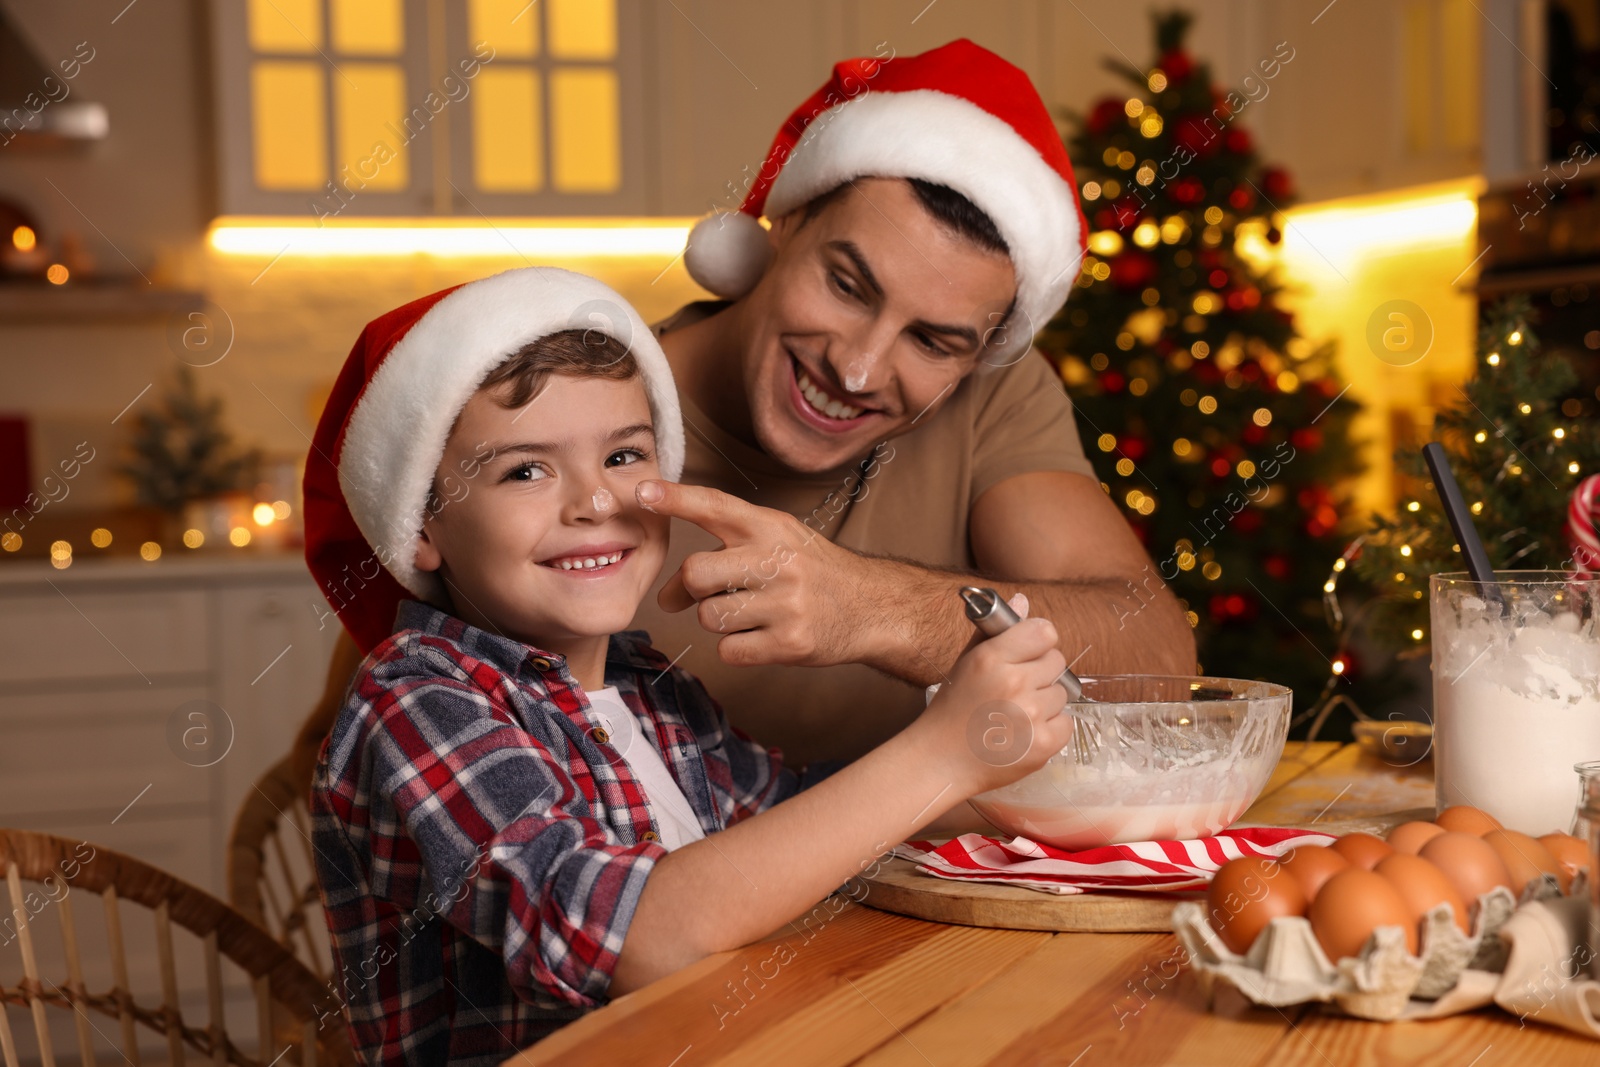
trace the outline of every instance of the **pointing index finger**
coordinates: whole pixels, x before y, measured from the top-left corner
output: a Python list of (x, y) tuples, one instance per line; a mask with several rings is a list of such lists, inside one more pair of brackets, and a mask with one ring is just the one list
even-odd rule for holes
[(749, 537), (756, 507), (739, 498), (712, 488), (651, 479), (640, 482), (636, 489), (636, 497), (641, 506), (654, 512), (682, 519), (700, 527), (726, 544)]

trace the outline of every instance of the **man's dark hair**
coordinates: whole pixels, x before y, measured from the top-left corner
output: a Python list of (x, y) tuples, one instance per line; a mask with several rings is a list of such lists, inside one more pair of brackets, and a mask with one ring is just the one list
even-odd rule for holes
[[(937, 220), (952, 232), (975, 243), (986, 250), (1009, 256), (1009, 247), (990, 216), (962, 194), (946, 186), (918, 178), (906, 178), (921, 205)], [(848, 182), (809, 200), (804, 210), (803, 222), (810, 222), (828, 206), (854, 186)]]

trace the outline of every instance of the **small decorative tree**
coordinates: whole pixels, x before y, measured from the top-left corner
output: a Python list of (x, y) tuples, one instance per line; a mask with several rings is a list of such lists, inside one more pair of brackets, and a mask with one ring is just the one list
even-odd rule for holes
[(118, 472), (132, 480), (139, 503), (177, 515), (189, 501), (228, 492), (248, 490), (257, 482), (262, 456), (257, 449), (237, 449), (222, 422), (222, 399), (201, 397), (191, 368), (180, 366), (175, 381), (156, 410), (140, 413), (133, 419), (130, 460), (118, 467)]
[[(1600, 432), (1581, 418), (1577, 372), (1562, 356), (1543, 354), (1532, 328), (1532, 309), (1525, 298), (1512, 298), (1487, 308), (1481, 323), (1476, 377), (1464, 385), (1460, 401), (1436, 414), (1432, 438), (1442, 444), (1494, 569), (1565, 570), (1571, 567), (1572, 549), (1565, 530), (1573, 491), (1586, 476), (1600, 474)], [(1395, 518), (1376, 517), (1352, 569), (1381, 593), (1381, 602), (1373, 605), (1368, 624), (1373, 639), (1396, 652), (1428, 649), (1428, 580), (1433, 573), (1467, 570), (1420, 453), (1397, 454), (1397, 465), (1427, 491), (1405, 503)]]

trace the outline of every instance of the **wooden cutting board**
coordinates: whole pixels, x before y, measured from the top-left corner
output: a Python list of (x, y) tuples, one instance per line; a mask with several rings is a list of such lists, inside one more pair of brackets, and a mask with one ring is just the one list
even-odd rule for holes
[(1204, 899), (1196, 894), (1104, 893), (1061, 895), (1010, 886), (943, 879), (918, 872), (911, 861), (895, 858), (881, 864), (875, 876), (863, 879), (869, 888), (860, 903), (882, 910), (936, 922), (985, 927), (1066, 932), (1169, 932), (1172, 907), (1183, 899)]
[[(1393, 766), (1362, 752), (1359, 746), (1328, 742), (1291, 742), (1262, 793), (1235, 825), (1300, 826), (1338, 835), (1358, 831), (1382, 836), (1400, 822), (1433, 818), (1433, 788), (1431, 760), (1415, 766)], [(912, 862), (896, 858), (881, 864), (862, 903), (875, 908), (930, 921), (983, 927), (1068, 932), (1169, 932), (1172, 907), (1182, 900), (1203, 899), (1201, 894), (1107, 893), (1059, 895), (1009, 886), (942, 879), (918, 872)]]

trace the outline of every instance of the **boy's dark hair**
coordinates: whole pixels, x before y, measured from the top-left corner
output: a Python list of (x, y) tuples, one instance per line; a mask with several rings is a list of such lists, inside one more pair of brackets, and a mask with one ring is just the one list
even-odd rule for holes
[[(986, 250), (1010, 256), (1009, 247), (991, 217), (965, 196), (946, 186), (917, 178), (906, 178), (919, 202), (933, 217), (954, 233), (975, 243)], [(809, 200), (804, 210), (803, 222), (810, 221), (853, 186), (848, 182)]]
[[(523, 346), (494, 368), (480, 384), (500, 406), (509, 409), (521, 407), (537, 397), (553, 374), (624, 381), (639, 376), (640, 367), (632, 351), (623, 343), (596, 328), (558, 331)], [(442, 490), (452, 488), (460, 480), (451, 472), (444, 476), (453, 484), (441, 487), (437, 472), (431, 484), (425, 508), (428, 516), (437, 515), (450, 497)]]
[(593, 328), (558, 331), (525, 345), (497, 366), (480, 384), (480, 388), (491, 389), (496, 402), (508, 409), (520, 408), (538, 395), (552, 374), (566, 374), (578, 377), (596, 377), (613, 380), (628, 380), (640, 374), (639, 364), (626, 345), (604, 332)]

